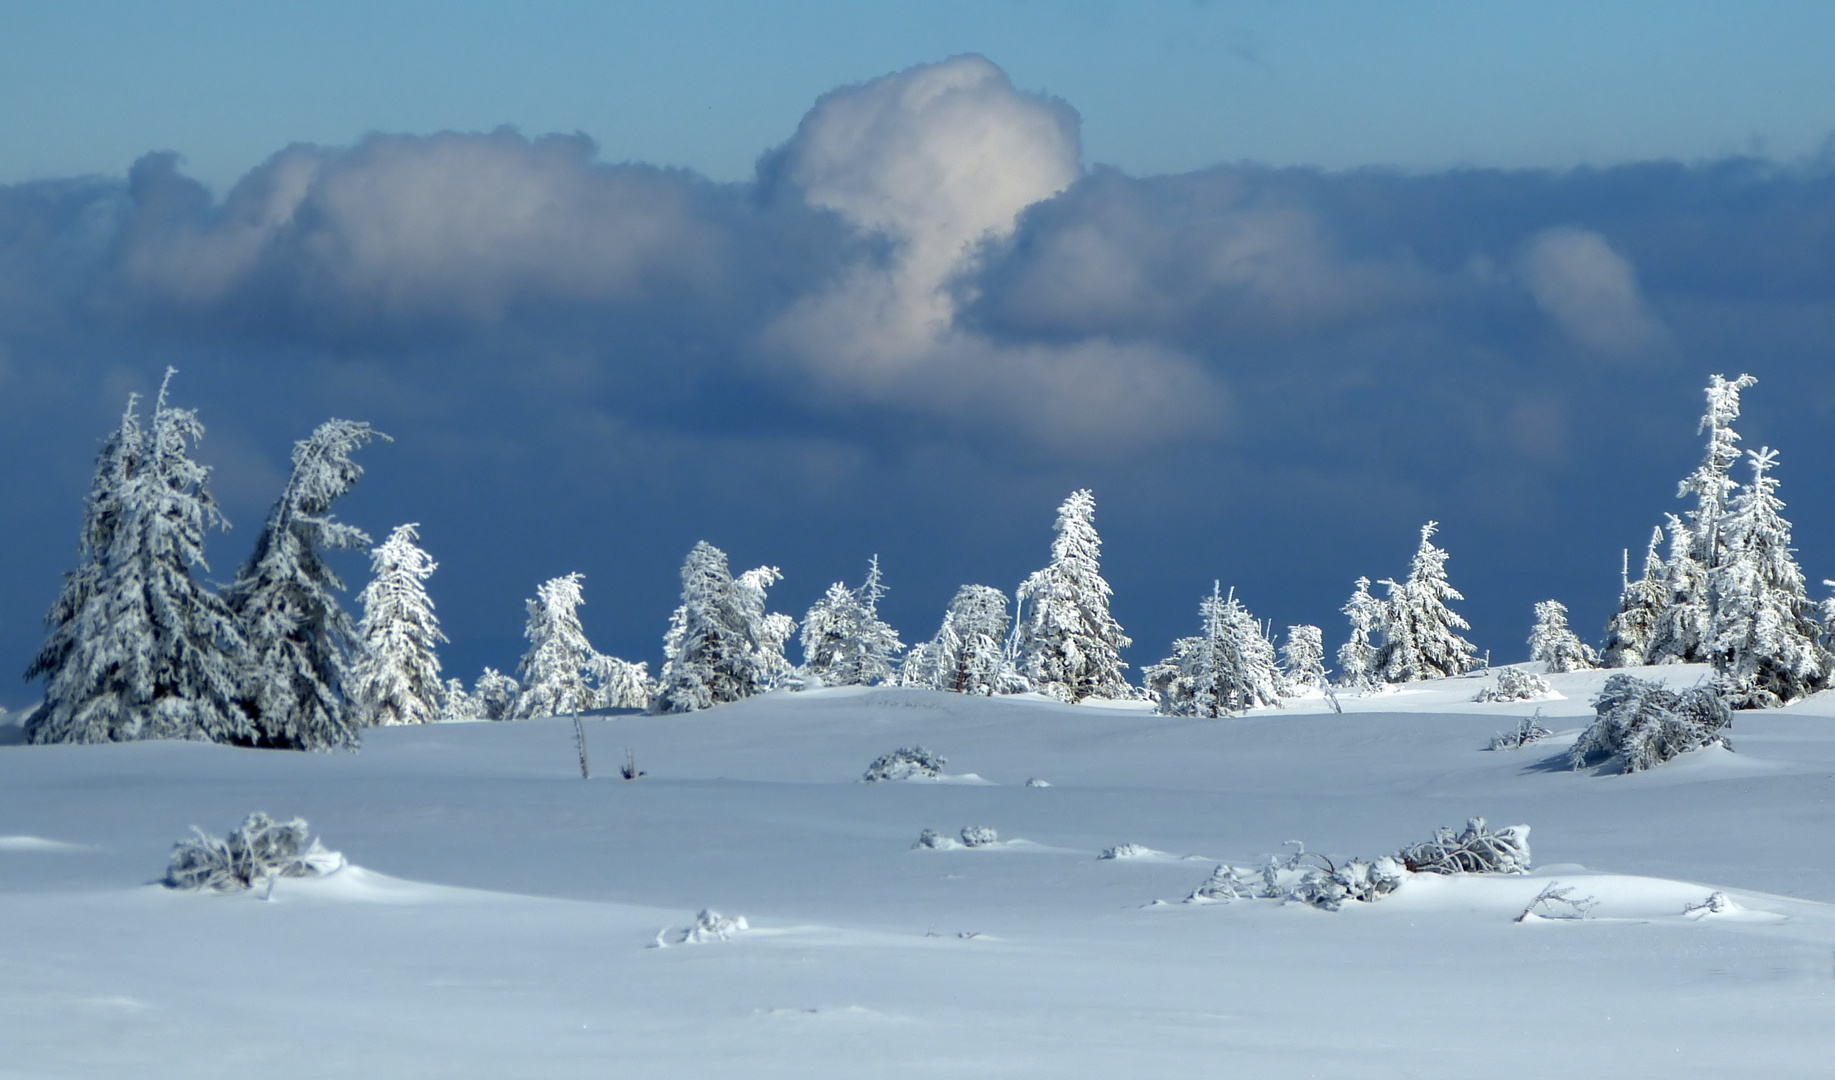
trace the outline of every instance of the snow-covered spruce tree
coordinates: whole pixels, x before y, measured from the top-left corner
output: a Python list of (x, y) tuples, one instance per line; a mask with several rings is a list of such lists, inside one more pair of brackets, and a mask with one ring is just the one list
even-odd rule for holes
[(936, 634), (930, 641), (913, 647), (901, 668), (901, 684), (984, 696), (1020, 692), (1030, 688), (1014, 669), (1003, 645), (1009, 625), (1006, 594), (995, 588), (981, 585), (963, 585), (952, 600)]
[(803, 672), (829, 685), (871, 685), (888, 680), (896, 673), (895, 656), (905, 648), (894, 630), (877, 616), (877, 601), (885, 595), (876, 554), (870, 561), (868, 574), (860, 589), (849, 589), (843, 582), (834, 583), (806, 615), (802, 628)]
[(1713, 619), (1708, 629), (1707, 654), (1725, 681), (1728, 703), (1737, 709), (1779, 706), (1827, 687), (1835, 659), (1821, 642), (1822, 629), (1791, 547), (1790, 523), (1781, 516), (1782, 502), (1775, 493), (1779, 482), (1769, 474), (1778, 454), (1763, 447), (1748, 455), (1753, 477), (1732, 501), (1719, 529), (1724, 555), (1709, 582)]
[(1449, 554), (1431, 543), (1438, 524), (1431, 521), (1422, 527), (1420, 544), (1406, 582), (1383, 581), (1389, 592), (1383, 621), (1384, 641), (1375, 663), (1384, 682), (1399, 683), (1461, 674), (1477, 666), (1472, 644), (1455, 631), (1469, 629), (1469, 624), (1448, 606), (1448, 601), (1464, 599), (1449, 583), (1444, 569)]
[(436, 645), (445, 640), (424, 583), (439, 565), (418, 545), (417, 523), (399, 525), (383, 544), (372, 550), (372, 580), (358, 596), (364, 612), (357, 626), (362, 648), (352, 674), (352, 693), (366, 723), (378, 726), (436, 722), (442, 714), (444, 694)]
[(1557, 601), (1549, 600), (1534, 604), (1535, 623), (1528, 641), (1531, 648), (1531, 660), (1544, 662), (1548, 673), (1564, 673), (1598, 667), (1598, 654), (1574, 634), (1568, 624), (1566, 607)]
[(500, 721), (511, 719), (521, 687), (516, 679), (487, 666), (476, 681), (471, 695), (482, 719)]
[(1092, 696), (1123, 698), (1133, 696), (1118, 652), (1132, 643), (1109, 612), (1110, 587), (1100, 574), (1100, 538), (1094, 526), (1095, 500), (1089, 488), (1074, 492), (1059, 508), (1051, 565), (1030, 575), (1017, 591), (1018, 607), (1015, 647), (1016, 667), (1036, 691), (1070, 703)]
[(782, 651), (796, 624), (786, 615), (765, 613), (767, 587), (782, 577), (776, 567), (760, 567), (733, 578), (722, 550), (702, 541), (692, 548), (682, 568), (682, 604), (675, 610), (664, 643), (665, 661), (649, 706), (653, 713), (681, 713), (737, 701), (772, 688), (792, 671)]
[(1370, 578), (1358, 577), (1353, 595), (1341, 610), (1349, 619), (1351, 629), (1349, 640), (1338, 649), (1337, 658), (1340, 671), (1340, 684), (1351, 689), (1366, 689), (1381, 681), (1377, 665), (1378, 651), (1374, 642), (1383, 630), (1386, 606), (1369, 592)]
[(350, 660), (361, 647), (352, 622), (335, 597), (345, 586), (322, 557), (325, 550), (362, 549), (372, 541), (362, 530), (334, 519), (329, 509), (363, 474), (351, 454), (375, 438), (387, 438), (362, 421), (328, 420), (293, 448), (293, 471), (250, 556), (225, 596), (249, 645), (247, 706), (257, 722), (256, 745), (305, 750), (355, 748), (364, 719), (349, 694)]
[(1288, 692), (1292, 694), (1322, 688), (1328, 685), (1328, 673), (1324, 666), (1324, 658), (1322, 632), (1319, 627), (1308, 625), (1289, 626), (1285, 642), (1281, 649), (1281, 669)]
[(89, 743), (159, 738), (247, 742), (253, 728), (238, 703), (244, 642), (227, 606), (192, 576), (192, 567), (205, 567), (202, 544), (209, 529), (226, 525), (208, 491), (209, 469), (190, 459), (188, 450), (204, 433), (194, 411), (171, 407), (166, 398), (172, 371), (168, 369), (149, 426), (140, 427), (132, 398), (117, 430), (103, 445), (86, 510), (79, 566), (69, 577), (47, 620), (52, 632), (26, 675), (46, 675), (45, 700), (25, 722), (26, 737), (33, 743)]
[(1622, 587), (1619, 611), (1608, 622), (1600, 666), (1610, 668), (1638, 666), (1646, 663), (1653, 636), (1667, 606), (1669, 593), (1664, 580), (1664, 566), (1659, 550), (1663, 536), (1662, 528), (1655, 528), (1652, 534), (1645, 558), (1642, 576), (1634, 582), (1628, 575), (1628, 550), (1621, 573)]
[(576, 611), (582, 603), (582, 574), (575, 572), (538, 585), (537, 597), (526, 602), (528, 619), (524, 635), (531, 645), (519, 664), (520, 689), (509, 716), (516, 720), (573, 713), (596, 708), (633, 708), (645, 705), (652, 689), (645, 664), (634, 664), (598, 653), (588, 642)]
[(1731, 425), (1740, 418), (1741, 392), (1758, 381), (1746, 373), (1731, 381), (1716, 373), (1705, 390), (1708, 404), (1698, 429), (1710, 436), (1702, 464), (1679, 484), (1678, 497), (1695, 496), (1697, 506), (1682, 519), (1670, 514), (1671, 553), (1664, 569), (1668, 598), (1651, 640), (1646, 663), (1709, 662), (1709, 635), (1714, 618), (1711, 582), (1724, 560), (1725, 545), (1721, 527), (1737, 484), (1729, 474), (1740, 456), (1738, 435)]
[(1280, 705), (1283, 685), (1273, 646), (1259, 624), (1235, 596), (1233, 588), (1226, 597), (1216, 583), (1212, 595), (1201, 602), (1202, 634), (1174, 641), (1172, 656), (1143, 670), (1144, 679), (1157, 704), (1157, 711), (1165, 715), (1218, 717), (1259, 706)]

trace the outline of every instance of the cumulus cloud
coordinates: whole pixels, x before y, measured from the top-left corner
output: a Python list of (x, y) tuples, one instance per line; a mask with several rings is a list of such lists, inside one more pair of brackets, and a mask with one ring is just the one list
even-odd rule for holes
[(1063, 345), (1002, 346), (958, 324), (964, 286), (988, 246), (1010, 237), (1022, 212), (1070, 187), (1080, 175), (1077, 116), (1061, 102), (1016, 91), (1002, 71), (979, 56), (963, 56), (833, 92), (818, 102), (773, 165), (814, 206), (834, 211), (856, 228), (890, 244), (883, 257), (863, 257), (832, 285), (799, 301), (763, 334), (767, 349), (803, 367), (831, 397), (916, 408), (946, 420), (1014, 428), (1063, 447), (1094, 436), (1107, 441), (1138, 441), (1195, 431), (1220, 404), (1220, 393), (1186, 356), (1159, 344), (1119, 344), (1093, 337)]
[(1522, 269), (1528, 288), (1542, 310), (1577, 342), (1601, 354), (1624, 357), (1644, 350), (1660, 341), (1663, 328), (1645, 307), (1633, 266), (1598, 233), (1569, 225), (1544, 230), (1530, 239), (1522, 259)]

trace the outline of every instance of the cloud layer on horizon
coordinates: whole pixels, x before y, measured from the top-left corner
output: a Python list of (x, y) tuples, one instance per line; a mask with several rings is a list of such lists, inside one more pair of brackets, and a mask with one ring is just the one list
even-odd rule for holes
[[(703, 532), (791, 569), (790, 548), (806, 549), (808, 578), (837, 576), (896, 537), (913, 564), (906, 637), (922, 637), (956, 583), (1008, 584), (1043, 552), (1050, 508), (1071, 486), (1097, 485), (1121, 605), (1138, 603), (1142, 662), (1187, 621), (1200, 583), (1235, 577), (1258, 612), (1331, 626), (1345, 581), (1397, 572), (1365, 553), (1407, 549), (1419, 519), (1442, 518), (1475, 613), (1515, 635), (1531, 601), (1558, 594), (1584, 623), (1609, 602), (1619, 546), (1640, 543), (1692, 456), (1693, 413), (1706, 372), (1755, 370), (1750, 441), (1779, 444), (1805, 553), (1835, 552), (1835, 506), (1835, 478), (1810, 453), (1835, 402), (1835, 179), (1828, 170), (1745, 160), (1553, 172), (1478, 170), (1422, 175), (1226, 166), (1178, 176), (1135, 177), (1083, 163), (1071, 105), (1019, 90), (987, 59), (962, 56), (826, 94), (748, 184), (718, 184), (681, 170), (603, 161), (585, 138), (515, 133), (374, 135), (351, 147), (288, 146), (218, 200), (166, 154), (148, 154), (126, 176), (0, 187), (0, 446), (35, 467), (0, 481), (19, 551), (0, 583), (18, 603), (0, 617), (0, 656), (24, 657), (63, 563), (92, 443), (124, 396), (176, 361), (180, 396), (201, 406), (231, 515), (247, 522), (284, 464), (286, 443), (326, 413), (364, 416), (398, 437), (396, 464), (371, 471), (376, 531), (416, 518), (447, 567), (481, 566), (447, 605), (462, 627), (501, 607), (499, 639), (513, 639), (519, 605), (499, 594), (573, 568), (589, 571), (589, 592), (659, 625), (675, 552)], [(493, 539), (539, 511), (552, 516), (528, 543)], [(644, 584), (615, 585), (638, 562)]]

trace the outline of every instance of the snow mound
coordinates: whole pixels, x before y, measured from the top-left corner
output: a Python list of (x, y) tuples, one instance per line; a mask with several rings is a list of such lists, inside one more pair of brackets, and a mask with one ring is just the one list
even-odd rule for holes
[(0, 836), (0, 851), (26, 852), (31, 851), (45, 852), (64, 851), (95, 851), (94, 847), (29, 836)]

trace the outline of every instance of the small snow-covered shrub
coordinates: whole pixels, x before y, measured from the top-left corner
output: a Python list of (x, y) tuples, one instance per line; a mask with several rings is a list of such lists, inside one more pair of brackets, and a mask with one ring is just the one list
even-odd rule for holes
[(266, 813), (253, 813), (226, 838), (218, 838), (193, 827), (194, 838), (179, 842), (173, 850), (164, 884), (173, 889), (209, 888), (219, 892), (247, 890), (254, 882), (272, 877), (307, 877), (329, 873), (342, 865), (342, 856), (326, 849), (309, 834), (307, 823), (302, 818), (276, 823)]
[(1529, 871), (1531, 859), (1528, 837), (1531, 828), (1527, 825), (1508, 826), (1494, 833), (1490, 831), (1484, 818), (1475, 817), (1469, 820), (1463, 832), (1456, 833), (1449, 827), (1439, 827), (1434, 838), (1403, 848), (1396, 856), (1410, 872), (1446, 874), (1482, 873), (1522, 874)]
[(1518, 749), (1549, 737), (1553, 733), (1540, 723), (1541, 714), (1539, 709), (1535, 716), (1522, 718), (1516, 729), (1493, 736), (1488, 750), (1496, 751)]
[(1145, 846), (1131, 843), (1125, 843), (1120, 845), (1106, 849), (1098, 856), (1098, 860), (1125, 860), (1154, 854), (1154, 850)]
[(1715, 891), (1700, 903), (1685, 905), (1682, 915), (1697, 919), (1710, 915), (1727, 914), (1741, 910), (1739, 906), (1723, 892)]
[(1044, 788), (1052, 786), (1050, 782), (1041, 778), (1029, 778), (1026, 782), (1026, 786), (1030, 788)]
[(922, 849), (947, 850), (959, 846), (955, 840), (945, 836), (932, 829), (926, 828), (921, 833), (918, 839), (913, 845), (914, 850)]
[(992, 845), (998, 842), (998, 833), (995, 828), (988, 826), (966, 826), (961, 831), (960, 835), (962, 844), (967, 847), (972, 848)]
[(1202, 883), (1185, 899), (1185, 903), (1216, 903), (1257, 897), (1255, 872), (1220, 863), (1206, 881)]
[(750, 929), (745, 916), (728, 917), (711, 909), (705, 909), (698, 913), (694, 924), (682, 932), (679, 944), (698, 944), (727, 940), (736, 933)]
[(1549, 694), (1552, 688), (1543, 678), (1530, 672), (1511, 667), (1498, 669), (1497, 685), (1480, 691), (1473, 700), (1478, 703), (1505, 702), (1529, 700)]
[(1622, 674), (1611, 676), (1593, 702), (1597, 718), (1578, 739), (1567, 756), (1574, 769), (1616, 760), (1622, 773), (1643, 771), (1686, 752), (1717, 744), (1731, 750), (1726, 732), (1732, 722), (1732, 713), (1716, 688), (1708, 684), (1676, 692), (1659, 683)]
[(897, 781), (915, 778), (934, 779), (941, 776), (946, 759), (919, 745), (897, 749), (874, 760), (862, 778), (863, 782)]

